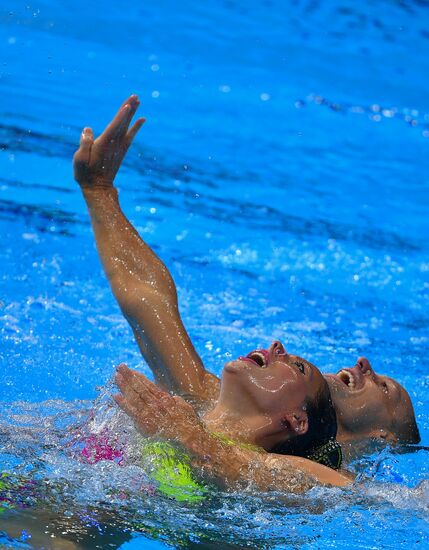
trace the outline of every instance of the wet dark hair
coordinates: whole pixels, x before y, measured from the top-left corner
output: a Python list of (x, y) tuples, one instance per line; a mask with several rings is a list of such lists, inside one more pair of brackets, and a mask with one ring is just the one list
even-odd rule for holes
[(302, 435), (295, 436), (277, 445), (271, 449), (271, 452), (281, 454), (291, 455), (314, 459), (313, 457), (318, 454), (319, 449), (326, 447), (327, 461), (316, 460), (333, 468), (338, 468), (341, 463), (341, 450), (335, 439), (337, 432), (337, 421), (336, 412), (332, 401), (328, 384), (324, 379), (322, 386), (314, 398), (306, 403), (306, 410), (308, 418), (308, 429), (306, 433)]

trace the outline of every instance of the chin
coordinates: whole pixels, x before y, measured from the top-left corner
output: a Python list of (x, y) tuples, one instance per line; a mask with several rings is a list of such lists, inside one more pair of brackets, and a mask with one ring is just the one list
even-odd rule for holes
[(235, 374), (246, 369), (246, 365), (244, 362), (237, 359), (238, 360), (233, 360), (226, 363), (223, 368), (223, 372), (226, 373), (231, 373)]
[(233, 363), (235, 362), (229, 362), (224, 365), (223, 370), (222, 376), (230, 373), (235, 374), (237, 371), (237, 366)]

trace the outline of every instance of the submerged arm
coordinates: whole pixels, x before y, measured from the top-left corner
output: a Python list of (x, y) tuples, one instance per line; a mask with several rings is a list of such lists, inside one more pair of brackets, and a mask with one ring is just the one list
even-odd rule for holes
[(114, 179), (128, 148), (145, 120), (139, 118), (130, 129), (130, 123), (139, 105), (138, 96), (131, 96), (122, 106), (113, 120), (95, 141), (91, 128), (84, 128), (80, 146), (74, 157), (74, 172), (87, 205), (100, 258), (114, 295), (124, 315), (130, 324), (142, 353), (160, 385), (191, 400), (198, 406), (216, 397), (218, 389), (218, 379), (205, 369), (182, 322), (178, 308), (176, 286), (167, 268), (140, 236), (121, 210), (117, 191), (113, 185)]
[(122, 365), (118, 369), (116, 380), (118, 386), (122, 393), (115, 396), (116, 403), (134, 420), (137, 427), (144, 435), (160, 437), (177, 442), (190, 456), (194, 465), (207, 477), (221, 487), (232, 488), (243, 488), (250, 487), (262, 491), (302, 492), (316, 485), (346, 486), (352, 483), (348, 477), (329, 468), (303, 458), (271, 454), (227, 442), (222, 438), (208, 432), (191, 406), (178, 396), (172, 396), (159, 389), (143, 375)]

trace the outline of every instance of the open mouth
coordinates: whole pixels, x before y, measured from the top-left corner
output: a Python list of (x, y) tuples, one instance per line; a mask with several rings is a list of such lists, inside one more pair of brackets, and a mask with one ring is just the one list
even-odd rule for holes
[(336, 375), (336, 379), (340, 381), (351, 391), (357, 391), (363, 389), (365, 385), (367, 378), (362, 373), (359, 367), (356, 366), (352, 368), (345, 368), (340, 370)]
[(351, 389), (354, 389), (356, 385), (356, 381), (355, 377), (352, 372), (348, 370), (343, 369), (337, 373), (337, 378), (340, 380), (347, 386)]
[(257, 351), (253, 351), (247, 355), (245, 359), (249, 359), (260, 367), (264, 368), (268, 366), (268, 359), (269, 355), (267, 351), (265, 350), (255, 350)]

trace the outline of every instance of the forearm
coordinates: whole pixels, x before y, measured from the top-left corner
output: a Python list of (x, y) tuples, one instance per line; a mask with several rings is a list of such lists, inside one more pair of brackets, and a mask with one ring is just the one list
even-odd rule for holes
[(162, 262), (140, 236), (121, 210), (116, 189), (112, 187), (83, 188), (82, 192), (88, 207), (99, 255), (114, 295), (124, 315), (132, 327), (136, 340), (143, 355), (161, 387), (183, 396), (200, 409), (204, 409), (207, 402), (211, 402), (217, 395), (218, 379), (206, 371), (196, 351), (182, 322), (178, 308), (176, 287), (170, 273)]
[[(121, 210), (116, 189), (112, 187), (83, 188), (82, 192), (88, 207), (99, 255), (114, 295), (124, 315), (131, 325), (141, 351), (162, 387), (185, 396), (190, 395), (193, 388), (198, 396), (204, 393), (203, 368), (180, 318), (178, 310), (176, 289), (173, 279), (163, 263), (143, 240)], [(174, 354), (174, 361), (170, 360)]]
[(284, 492), (301, 493), (319, 484), (338, 485), (335, 471), (332, 478), (329, 473), (326, 479), (320, 479), (304, 465), (295, 462), (295, 457), (281, 457), (261, 451), (244, 448), (237, 444), (230, 444), (201, 428), (190, 436), (179, 442), (192, 458), (193, 466), (201, 471), (204, 477), (210, 480), (223, 489), (257, 490), (263, 492), (277, 491)]
[(190, 431), (188, 436), (184, 437), (177, 436), (176, 441), (189, 455), (191, 459), (193, 467), (199, 471), (203, 477), (214, 483), (222, 489), (237, 488), (239, 482), (249, 483), (249, 472), (247, 467), (248, 463), (237, 448), (230, 449), (230, 446), (226, 444), (208, 432), (202, 424), (198, 429)]
[(123, 302), (123, 297), (127, 290), (145, 285), (153, 290), (161, 293), (176, 301), (176, 288), (169, 272), (163, 263), (143, 240), (121, 210), (116, 189), (112, 187), (106, 187), (83, 188), (82, 193), (87, 205), (101, 262), (115, 295), (119, 302)]
[(81, 137), (80, 146), (73, 159), (74, 175), (80, 186), (89, 211), (96, 242), (101, 261), (118, 304), (133, 330), (142, 354), (158, 380), (166, 389), (191, 398), (202, 406), (216, 394), (218, 383), (216, 377), (208, 374), (191, 342), (180, 317), (175, 284), (167, 268), (140, 236), (121, 210), (113, 183), (128, 148), (145, 119), (140, 118), (130, 127), (132, 119), (139, 105), (138, 96), (132, 95), (125, 102), (100, 136), (95, 139), (91, 128), (84, 128)]

